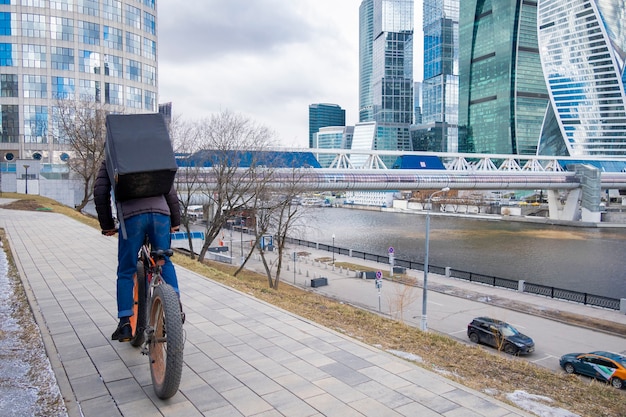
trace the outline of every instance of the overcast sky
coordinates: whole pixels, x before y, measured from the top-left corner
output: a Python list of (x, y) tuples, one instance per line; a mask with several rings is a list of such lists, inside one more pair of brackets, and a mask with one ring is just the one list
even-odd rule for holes
[[(346, 110), (346, 123), (351, 126), (358, 121), (358, 11), (361, 0), (157, 0), (159, 39), (159, 103), (172, 102), (174, 114), (188, 120), (196, 120), (224, 110), (242, 114), (276, 132), (277, 138), (282, 146), (308, 147), (308, 105), (314, 103), (336, 103)], [(421, 62), (421, 24), (416, 26), (415, 63)], [(416, 80), (421, 79), (421, 65), (414, 67)], [(416, 0), (415, 12), (421, 16), (421, 0)]]

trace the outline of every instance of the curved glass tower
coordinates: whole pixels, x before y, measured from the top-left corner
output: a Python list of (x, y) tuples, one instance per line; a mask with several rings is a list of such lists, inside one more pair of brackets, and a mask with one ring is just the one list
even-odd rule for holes
[(133, 113), (157, 111), (157, 17), (155, 0), (0, 0), (0, 161), (35, 158), (47, 163), (59, 162), (65, 147), (63, 140), (52, 134), (55, 125), (54, 116), (60, 100), (73, 100), (103, 104), (116, 112)]
[[(542, 73), (537, 40), (537, 2), (525, 0), (462, 0), (460, 4), (459, 33), (459, 152), (468, 152), (504, 154), (535, 154), (548, 101), (548, 95)], [(564, 5), (569, 2), (561, 0)]]
[(541, 62), (550, 98), (550, 105), (546, 113), (538, 150), (538, 154), (573, 156), (598, 155), (609, 156), (626, 156), (626, 98), (624, 88), (624, 68), (626, 40), (626, 6), (623, 0), (538, 0), (538, 39), (541, 52)]

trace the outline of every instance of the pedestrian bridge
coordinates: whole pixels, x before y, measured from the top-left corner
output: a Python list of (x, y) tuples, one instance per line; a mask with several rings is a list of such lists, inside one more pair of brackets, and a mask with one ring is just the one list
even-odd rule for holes
[[(600, 222), (602, 209), (601, 202), (602, 191), (614, 189), (626, 190), (626, 159), (594, 157), (581, 158), (507, 155), (384, 151), (369, 151), (310, 149), (313, 154), (335, 154), (334, 159), (329, 168), (266, 168), (272, 175), (250, 176), (250, 169), (242, 168), (234, 182), (256, 181), (262, 177), (267, 184), (277, 189), (289, 189), (296, 181), (302, 191), (330, 191), (433, 190), (445, 188), (460, 190), (547, 190), (550, 218), (561, 220), (576, 220), (579, 216), (583, 221)], [(417, 169), (389, 169), (381, 157), (414, 157), (422, 161)], [(204, 168), (201, 173), (203, 183), (217, 182), (217, 176), (213, 168)], [(363, 163), (357, 166), (350, 161), (356, 154)], [(180, 169), (178, 176), (185, 175), (185, 169)], [(608, 171), (607, 167), (615, 171)]]

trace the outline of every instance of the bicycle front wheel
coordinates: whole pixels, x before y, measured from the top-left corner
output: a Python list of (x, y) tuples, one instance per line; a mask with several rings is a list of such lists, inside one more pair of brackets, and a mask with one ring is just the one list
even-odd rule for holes
[(161, 284), (154, 288), (149, 319), (150, 326), (154, 330), (149, 345), (150, 368), (154, 391), (159, 398), (166, 399), (175, 395), (178, 390), (182, 373), (184, 341), (179, 301), (176, 293), (172, 287), (167, 284)]
[(133, 292), (134, 300), (133, 315), (130, 320), (132, 332), (132, 338), (130, 342), (132, 346), (137, 347), (141, 345), (144, 341), (144, 332), (147, 320), (146, 317), (146, 307), (147, 293), (146, 295), (147, 280), (145, 268), (142, 261), (138, 261), (136, 274), (134, 276), (134, 288)]

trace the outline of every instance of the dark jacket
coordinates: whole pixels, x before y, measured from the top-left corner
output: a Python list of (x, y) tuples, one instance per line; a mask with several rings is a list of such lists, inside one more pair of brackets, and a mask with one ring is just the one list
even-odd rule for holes
[[(121, 208), (124, 219), (143, 213), (160, 213), (170, 216), (171, 227), (175, 227), (179, 226), (181, 222), (180, 205), (175, 188), (172, 186), (168, 194), (152, 197), (132, 199), (121, 202)], [(112, 210), (111, 197), (112, 191), (110, 178), (108, 174), (105, 161), (103, 161), (96, 177), (94, 188), (94, 200), (100, 226), (102, 230), (111, 230), (115, 229), (115, 223)]]

